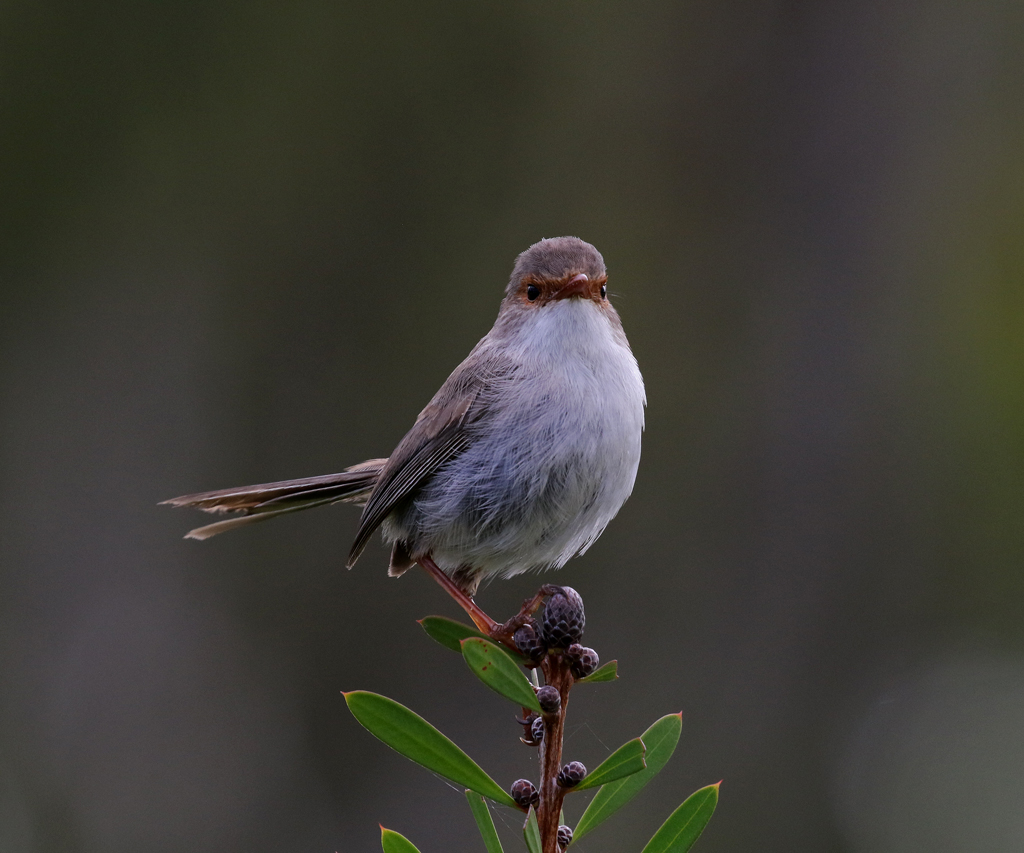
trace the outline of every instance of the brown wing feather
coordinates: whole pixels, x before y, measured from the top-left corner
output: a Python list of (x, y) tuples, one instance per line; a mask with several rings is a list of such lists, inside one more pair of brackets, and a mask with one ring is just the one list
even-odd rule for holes
[(485, 338), (453, 372), (442, 386), (389, 458), (363, 511), (356, 537), (347, 561), (349, 569), (353, 566), (372, 534), (398, 503), (415, 492), (442, 466), (467, 448), (471, 439), (467, 428), (486, 414), (487, 389), (495, 382), (512, 374), (514, 366), (507, 357), (495, 355), (487, 346), (489, 338)]
[(462, 428), (463, 423), (461, 418), (446, 425), (439, 433), (420, 445), (412, 455), (400, 466), (385, 470), (365, 506), (347, 564), (350, 569), (355, 563), (373, 533), (398, 502), (418, 487), (443, 464), (468, 447), (470, 441)]

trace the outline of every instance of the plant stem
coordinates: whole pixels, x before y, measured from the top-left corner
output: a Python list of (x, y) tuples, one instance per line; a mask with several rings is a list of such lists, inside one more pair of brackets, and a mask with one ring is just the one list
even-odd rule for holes
[(561, 766), (563, 737), (569, 694), (573, 681), (568, 662), (563, 655), (549, 654), (541, 664), (547, 684), (556, 688), (562, 698), (558, 715), (544, 715), (544, 736), (541, 746), (541, 762), (540, 799), (537, 815), (542, 842), (542, 853), (558, 853), (557, 834), (563, 801), (566, 791), (557, 784), (557, 777)]

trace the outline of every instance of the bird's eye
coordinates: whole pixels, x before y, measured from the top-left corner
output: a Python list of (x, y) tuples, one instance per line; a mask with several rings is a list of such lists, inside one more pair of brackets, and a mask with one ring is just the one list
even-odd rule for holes
[(600, 289), (600, 295), (602, 299), (606, 299), (607, 297), (607, 287), (606, 285), (602, 285)]
[(529, 301), (535, 301), (540, 294), (540, 288), (532, 284), (528, 285), (526, 293)]

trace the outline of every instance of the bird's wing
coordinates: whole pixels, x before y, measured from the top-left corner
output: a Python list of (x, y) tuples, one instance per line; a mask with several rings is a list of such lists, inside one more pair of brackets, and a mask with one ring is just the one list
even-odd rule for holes
[(495, 356), (482, 349), (483, 341), (451, 375), (428, 405), (419, 415), (415, 424), (398, 445), (386, 464), (366, 505), (347, 562), (349, 569), (356, 562), (372, 534), (397, 504), (415, 492), (443, 465), (464, 451), (471, 443), (471, 426), (486, 415), (494, 383), (510, 376), (514, 371), (514, 365), (506, 358)]

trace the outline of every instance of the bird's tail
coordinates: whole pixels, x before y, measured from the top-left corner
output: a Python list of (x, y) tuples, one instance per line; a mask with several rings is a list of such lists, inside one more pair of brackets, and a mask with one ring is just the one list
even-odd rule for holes
[(234, 528), (312, 507), (342, 502), (364, 506), (387, 459), (373, 459), (348, 468), (339, 473), (308, 478), (219, 490), (181, 496), (160, 503), (177, 507), (194, 507), (210, 513), (236, 513), (237, 517), (213, 523), (190, 531), (185, 537), (202, 540)]

